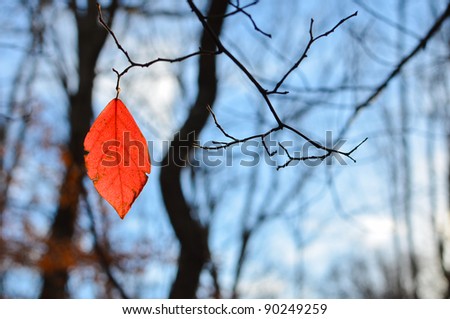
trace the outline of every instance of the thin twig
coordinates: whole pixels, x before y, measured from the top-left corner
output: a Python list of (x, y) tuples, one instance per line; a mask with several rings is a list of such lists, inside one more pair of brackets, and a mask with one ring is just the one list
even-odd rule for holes
[(217, 144), (214, 146), (196, 145), (196, 147), (201, 148), (207, 150), (215, 150), (224, 149), (229, 147), (233, 145), (236, 145), (244, 143), (251, 140), (259, 139), (263, 139), (267, 136), (274, 132), (281, 130), (281, 128), (279, 127), (275, 127), (263, 133), (250, 136), (240, 139), (235, 138), (233, 141), (229, 142), (223, 142), (213, 141), (213, 144)]
[(270, 157), (274, 156), (277, 152), (277, 150), (276, 150), (272, 152), (271, 153), (265, 141), (265, 138), (263, 137), (261, 137), (261, 140), (264, 148), (269, 157)]
[[(239, 6), (241, 10), (242, 9), (246, 9), (259, 3), (259, 0), (256, 0), (246, 5), (242, 6), (240, 6), (239, 2), (237, 2), (237, 6)], [(225, 18), (236, 14), (240, 12), (240, 10), (234, 10), (222, 16), (225, 17)], [(216, 15), (212, 15), (212, 16), (207, 17), (207, 19), (215, 18), (217, 17)]]
[(286, 154), (288, 158), (288, 159), (284, 164), (277, 166), (277, 170), (279, 170), (286, 167), (290, 165), (291, 162), (296, 161), (316, 160), (318, 160), (322, 161), (326, 158), (331, 155), (331, 152), (327, 152), (326, 154), (318, 156), (319, 155), (310, 156), (298, 157), (294, 157), (291, 155), (286, 147), (281, 144), (283, 143), (278, 143), (281, 148), (283, 149)]
[(309, 33), (310, 38), (302, 54), (295, 64), (285, 73), (281, 79), (275, 86), (273, 90), (268, 93), (271, 94), (275, 94), (290, 74), (296, 69), (297, 69), (304, 59), (307, 58), (307, 54), (311, 47), (313, 43), (322, 38), (326, 37), (332, 33), (341, 25), (353, 17), (357, 16), (358, 12), (357, 11), (352, 14), (341, 20), (331, 29), (323, 33), (316, 37), (314, 37), (313, 32), (313, 27), (314, 21), (312, 18), (310, 22)]
[[(241, 12), (248, 17), (252, 24), (254, 28), (257, 32), (259, 32), (265, 36), (270, 38), (272, 37), (271, 34), (265, 32), (260, 29), (255, 22), (253, 18), (249, 13), (245, 11), (244, 7), (239, 7), (239, 3), (237, 4), (233, 4), (232, 1), (228, 1), (229, 4), (236, 9), (236, 12)], [(256, 1), (252, 3), (255, 4), (256, 4), (260, 1)], [(247, 5), (246, 7), (248, 7)]]
[(222, 127), (217, 120), (216, 116), (213, 111), (209, 104), (208, 106), (207, 104), (207, 109), (212, 116), (215, 123), (218, 128), (223, 134), (224, 135), (229, 138), (235, 141), (237, 141), (237, 139), (226, 132)]
[(97, 5), (97, 6), (99, 21), (102, 25), (114, 39), (115, 43), (119, 50), (121, 50), (131, 64), (133, 63), (133, 62), (128, 53), (122, 46), (119, 41), (115, 34), (105, 21), (102, 14), (101, 6), (98, 2)]
[(211, 51), (199, 49), (198, 51), (179, 57), (175, 58), (159, 58), (152, 60), (148, 62), (142, 63), (135, 62), (130, 56), (127, 50), (123, 47), (115, 34), (105, 21), (102, 14), (101, 5), (97, 3), (98, 14), (98, 18), (100, 23), (108, 32), (112, 37), (118, 49), (123, 53), (127, 60), (128, 60), (129, 64), (124, 70), (120, 72), (113, 68), (112, 70), (116, 73), (117, 77), (116, 88), (117, 95), (116, 96), (117, 99), (120, 92), (120, 83), (121, 77), (127, 73), (131, 69), (135, 67), (147, 68), (156, 63), (161, 62), (173, 63), (180, 62), (199, 55), (213, 55), (220, 54), (220, 51)]

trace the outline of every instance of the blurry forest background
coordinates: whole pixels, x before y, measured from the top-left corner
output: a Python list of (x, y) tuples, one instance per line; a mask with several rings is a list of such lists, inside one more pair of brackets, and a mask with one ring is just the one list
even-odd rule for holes
[[(283, 120), (321, 143), (335, 141), (344, 131), (342, 150), (349, 150), (368, 136), (368, 140), (352, 155), (357, 162), (345, 159), (346, 166), (335, 159), (314, 166), (298, 161), (278, 171), (261, 145), (248, 148), (259, 155), (260, 162), (242, 166), (241, 160), (250, 160), (237, 146), (216, 157), (230, 163), (212, 166), (201, 160), (209, 152), (192, 147), (192, 140), (183, 141), (194, 130), (200, 142), (226, 140), (209, 115), (205, 105), (211, 105), (225, 131), (240, 138), (267, 131), (276, 124), (260, 93), (225, 54), (196, 56), (179, 63), (156, 63), (148, 68), (132, 68), (121, 80), (121, 96), (150, 142), (153, 167), (147, 185), (123, 222), (98, 194), (85, 174), (83, 140), (94, 118), (115, 95), (116, 76), (111, 68), (121, 70), (130, 64), (98, 21), (96, 1), (3, 0), (0, 18), (0, 296), (4, 298), (164, 298), (169, 297), (298, 298), (450, 298), (450, 25), (448, 0), (364, 0), (276, 1), (200, 0), (194, 1), (225, 45), (267, 90), (273, 87), (301, 55), (308, 42), (310, 19), (314, 18), (314, 35), (320, 35), (357, 10), (359, 15), (347, 21), (333, 33), (313, 44), (306, 58), (279, 89), (290, 93), (270, 95), (274, 107)], [(145, 62), (160, 58), (177, 58), (201, 49), (215, 50), (215, 44), (184, 0), (101, 0), (104, 18), (135, 62)], [(173, 146), (188, 145), (191, 157), (195, 153), (199, 164), (181, 169), (171, 157), (186, 156), (176, 146), (167, 151), (170, 140)], [(270, 137), (277, 141), (293, 141), (290, 150), (300, 150), (305, 142), (283, 130)], [(351, 123), (346, 122), (395, 69), (399, 70)], [(279, 166), (287, 160), (281, 154), (274, 157)], [(398, 68), (400, 61), (413, 52), (412, 57)], [(166, 156), (168, 165), (160, 166)]]

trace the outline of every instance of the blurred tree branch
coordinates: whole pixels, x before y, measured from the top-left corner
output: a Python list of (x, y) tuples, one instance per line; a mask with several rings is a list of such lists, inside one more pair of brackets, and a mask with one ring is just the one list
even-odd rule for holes
[(96, 253), (99, 260), (99, 263), (113, 287), (119, 292), (121, 298), (125, 299), (129, 299), (129, 297), (122, 286), (118, 281), (112, 272), (110, 259), (108, 256), (106, 251), (100, 241), (97, 232), (94, 213), (88, 199), (87, 192), (84, 186), (82, 189), (82, 198), (85, 204), (85, 209), (90, 220), (90, 231), (93, 239), (94, 245), (94, 249)]
[(440, 29), (443, 24), (450, 16), (450, 2), (444, 11), (436, 20), (428, 31), (425, 36), (423, 36), (416, 46), (405, 57), (401, 59), (395, 67), (387, 76), (364, 101), (357, 105), (354, 109), (353, 113), (348, 119), (346, 123), (343, 127), (339, 135), (340, 137), (344, 136), (351, 126), (354, 121), (362, 110), (370, 106), (375, 100), (387, 87), (391, 81), (393, 79), (399, 74), (406, 65), (420, 50), (425, 49), (428, 42)]
[(371, 15), (377, 19), (394, 28), (400, 31), (405, 34), (410, 36), (418, 40), (420, 40), (421, 36), (415, 32), (405, 27), (404, 26), (403, 24), (395, 22), (383, 15), (378, 13), (366, 4), (365, 3), (360, 1), (361, 0), (351, 0), (358, 5)]

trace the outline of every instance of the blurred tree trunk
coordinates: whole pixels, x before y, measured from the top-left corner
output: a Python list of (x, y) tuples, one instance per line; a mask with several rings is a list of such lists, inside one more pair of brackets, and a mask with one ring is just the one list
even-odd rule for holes
[[(196, 100), (190, 111), (188, 118), (179, 132), (174, 137), (164, 162), (169, 164), (161, 169), (160, 182), (164, 203), (172, 225), (180, 244), (180, 253), (178, 263), (178, 271), (170, 292), (170, 298), (195, 298), (201, 272), (205, 263), (210, 259), (208, 244), (207, 231), (193, 214), (183, 194), (181, 183), (181, 169), (189, 164), (187, 160), (193, 148), (193, 143), (205, 125), (208, 117), (207, 105), (213, 105), (216, 97), (217, 87), (216, 64), (215, 55), (204, 55), (199, 57), (198, 92)], [(217, 35), (221, 32), (228, 1), (224, 0), (211, 0), (207, 16), (214, 17), (207, 20)], [(201, 50), (215, 50), (216, 46), (213, 39), (208, 35), (207, 31), (203, 30), (201, 41)]]
[[(447, 213), (448, 211), (447, 220), (450, 223), (450, 111), (449, 107), (450, 102), (449, 77), (448, 73), (445, 68), (441, 68), (439, 73), (441, 73), (440, 79), (440, 83), (444, 89), (445, 95), (445, 99), (443, 104), (444, 110), (443, 112), (444, 116), (444, 128), (446, 128), (447, 158)], [(447, 287), (443, 294), (443, 298), (450, 299), (450, 268), (446, 262), (445, 253), (449, 248), (449, 240), (445, 233), (440, 236), (439, 247), (441, 269), (445, 278)], [(441, 39), (447, 46), (448, 51), (450, 54), (450, 28), (447, 27), (443, 33)], [(448, 17), (450, 17), (449, 13)]]
[[(450, 269), (447, 268), (445, 256), (446, 240), (444, 236), (441, 236), (439, 243), (439, 248), (441, 268), (446, 281), (447, 288), (444, 293), (443, 297), (450, 300)], [(450, 221), (450, 131), (448, 131), (446, 141), (447, 139), (447, 167), (448, 171), (447, 172), (447, 204), (448, 216), (447, 220)], [(448, 244), (447, 245), (448, 250)]]
[[(106, 31), (97, 24), (97, 10), (95, 1), (88, 1), (88, 6), (86, 12), (81, 13), (76, 7), (75, 1), (71, 1), (71, 7), (76, 18), (78, 33), (78, 91), (73, 94), (67, 92), (69, 99), (69, 117), (70, 137), (63, 158), (66, 170), (60, 189), (59, 203), (51, 229), (47, 245), (47, 251), (40, 262), (43, 273), (43, 286), (39, 298), (67, 298), (66, 286), (70, 268), (76, 262), (73, 253), (72, 238), (74, 234), (77, 215), (79, 198), (84, 174), (84, 155), (83, 140), (89, 129), (92, 116), (92, 93), (95, 76), (95, 68), (98, 58), (107, 36)], [(113, 0), (108, 10), (110, 24), (117, 6), (117, 1)]]
[[(1, 254), (8, 250), (3, 237), (4, 218), (4, 214), (7, 209), (8, 203), (8, 195), (9, 189), (13, 181), (13, 174), (19, 162), (21, 156), (23, 144), (29, 124), (30, 116), (26, 114), (25, 105), (31, 102), (32, 96), (30, 88), (36, 75), (37, 63), (38, 58), (36, 52), (42, 44), (41, 34), (38, 29), (38, 24), (31, 26), (31, 41), (24, 51), (25, 53), (21, 59), (20, 63), (12, 80), (12, 90), (8, 95), (6, 102), (2, 106), (2, 112), (0, 115), (0, 263), (4, 260), (5, 256)], [(41, 18), (41, 4), (31, 4), (26, 2), (21, 5), (21, 9), (27, 12), (29, 21), (37, 21)], [(13, 143), (6, 146), (8, 142), (8, 134), (10, 125), (17, 116), (23, 116), (20, 120), (21, 124), (18, 136)], [(5, 297), (3, 284), (5, 274), (4, 267), (0, 267), (0, 299)], [(28, 93), (24, 101), (19, 95), (21, 89)], [(5, 158), (9, 156), (9, 163), (5, 164)]]
[[(417, 299), (418, 283), (418, 267), (417, 260), (414, 237), (414, 232), (412, 202), (412, 195), (411, 191), (412, 187), (411, 152), (409, 137), (409, 125), (410, 121), (408, 97), (408, 81), (403, 72), (399, 73), (399, 84), (398, 91), (400, 103), (401, 155), (402, 179), (401, 188), (403, 193), (402, 200), (402, 205), (403, 215), (405, 219), (407, 235), (406, 236), (408, 260), (411, 283), (411, 296)], [(407, 13), (406, 15), (407, 4), (407, 0), (400, 0), (398, 4), (398, 20), (401, 25), (407, 25)], [(400, 60), (405, 53), (405, 35), (400, 29), (397, 32), (398, 37), (397, 46), (398, 53)]]

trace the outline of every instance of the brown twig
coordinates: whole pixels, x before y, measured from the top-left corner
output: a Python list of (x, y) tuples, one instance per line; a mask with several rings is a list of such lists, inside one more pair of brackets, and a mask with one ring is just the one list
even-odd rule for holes
[(326, 37), (332, 33), (341, 25), (353, 17), (357, 16), (358, 12), (357, 11), (352, 14), (341, 20), (331, 29), (323, 33), (316, 37), (313, 34), (313, 27), (314, 21), (312, 18), (310, 22), (309, 33), (310, 38), (302, 54), (295, 64), (286, 72), (278, 83), (277, 83), (272, 91), (268, 92), (270, 94), (280, 94), (278, 90), (290, 74), (296, 69), (297, 69), (304, 59), (307, 58), (308, 51), (309, 51), (313, 43), (322, 38)]
[(215, 123), (218, 128), (223, 134), (224, 135), (229, 138), (235, 141), (237, 141), (237, 139), (226, 132), (222, 127), (217, 120), (216, 116), (213, 111), (211, 107), (208, 105), (207, 104), (207, 109), (210, 113), (212, 116)]
[(233, 12), (236, 13), (240, 12), (242, 13), (249, 18), (255, 30), (260, 33), (267, 37), (271, 38), (272, 37), (271, 34), (265, 32), (260, 29), (255, 22), (253, 18), (249, 13), (245, 11), (245, 8), (250, 6), (251, 5), (255, 5), (260, 1), (258, 0), (243, 7), (240, 7), (238, 2), (237, 4), (232, 3), (232, 1), (228, 1), (229, 4), (237, 10)]
[[(243, 6), (241, 6), (240, 5), (238, 2), (237, 5), (238, 6), (240, 6), (240, 7), (240, 9), (246, 9), (259, 3), (259, 0), (256, 0), (252, 2)], [(240, 10), (235, 10), (230, 12), (222, 16), (223, 17), (225, 18), (236, 14), (240, 12)], [(212, 16), (208, 16), (207, 19), (215, 18), (219, 17), (216, 15), (210, 15)], [(229, 1), (228, 3), (230, 3)]]
[(116, 98), (118, 98), (120, 91), (120, 83), (121, 77), (127, 73), (131, 69), (135, 67), (147, 68), (156, 63), (161, 62), (173, 63), (180, 62), (199, 55), (211, 55), (220, 54), (220, 51), (209, 51), (200, 49), (197, 51), (180, 57), (174, 58), (157, 58), (153, 60), (143, 63), (135, 62), (131, 57), (127, 50), (123, 47), (117, 37), (113, 31), (105, 21), (102, 14), (101, 5), (97, 3), (98, 14), (98, 18), (100, 23), (107, 31), (112, 37), (117, 47), (123, 54), (126, 58), (129, 63), (127, 67), (120, 72), (113, 68), (113, 72), (117, 74), (116, 91), (117, 93)]

